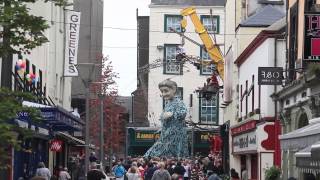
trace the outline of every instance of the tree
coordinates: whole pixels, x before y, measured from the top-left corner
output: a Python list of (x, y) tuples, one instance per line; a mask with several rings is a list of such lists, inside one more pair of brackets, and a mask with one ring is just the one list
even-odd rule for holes
[[(0, 45), (0, 55), (2, 58), (2, 68), (1, 75), (2, 79), (1, 83), (2, 87), (6, 87), (11, 88), (11, 83), (12, 55), (15, 54), (21, 55), (25, 54), (29, 54), (31, 50), (38, 46), (40, 46), (44, 43), (48, 42), (48, 39), (44, 36), (44, 32), (49, 26), (44, 18), (40, 16), (31, 15), (30, 10), (27, 6), (28, 3), (35, 3), (40, 0), (0, 0), (0, 25), (2, 28), (0, 31), (0, 37), (3, 41)], [(66, 0), (44, 0), (44, 2), (51, 2), (58, 6), (64, 6), (68, 5)]]
[(30, 130), (17, 126), (14, 120), (18, 115), (20, 113), (26, 114), (34, 123), (41, 121), (39, 111), (34, 108), (22, 106), (22, 101), (27, 100), (31, 101), (35, 99), (33, 95), (29, 93), (19, 92), (15, 92), (4, 88), (0, 88), (0, 147), (0, 168), (7, 168), (9, 163), (8, 162), (10, 156), (8, 153), (12, 147), (19, 149), (20, 147), (20, 142), (17, 137), (18, 133), (22, 139), (29, 137), (32, 133)]

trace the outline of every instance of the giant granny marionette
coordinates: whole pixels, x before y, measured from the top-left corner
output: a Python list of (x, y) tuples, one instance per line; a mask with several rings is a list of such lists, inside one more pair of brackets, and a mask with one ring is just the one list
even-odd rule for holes
[(187, 132), (186, 127), (185, 120), (187, 109), (184, 103), (180, 99), (180, 98), (176, 96), (177, 87), (177, 83), (173, 81), (169, 80), (164, 80), (158, 85), (161, 92), (162, 96), (166, 102), (163, 112), (161, 114), (160, 118), (162, 125), (160, 137), (156, 143), (145, 153), (144, 157), (185, 157), (189, 155), (188, 151)]

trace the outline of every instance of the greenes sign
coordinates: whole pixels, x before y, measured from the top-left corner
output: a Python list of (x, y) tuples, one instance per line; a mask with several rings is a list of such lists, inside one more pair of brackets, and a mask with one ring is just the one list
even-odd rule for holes
[(135, 134), (135, 138), (136, 142), (141, 141), (157, 141), (155, 140), (159, 139), (160, 135), (159, 133), (156, 134), (152, 132), (136, 132)]

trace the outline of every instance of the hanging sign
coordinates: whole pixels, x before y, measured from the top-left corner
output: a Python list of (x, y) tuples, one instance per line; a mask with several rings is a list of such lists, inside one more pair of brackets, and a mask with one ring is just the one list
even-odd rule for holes
[(66, 35), (65, 40), (65, 55), (64, 72), (64, 76), (78, 76), (78, 71), (76, 67), (77, 63), (78, 42), (79, 41), (80, 21), (81, 12), (71, 11), (66, 11), (65, 20), (65, 31)]
[(52, 140), (50, 143), (50, 150), (56, 152), (61, 152), (62, 150), (63, 141), (59, 140)]
[(304, 60), (311, 61), (315, 61), (313, 60), (320, 61), (320, 14), (313, 13), (311, 14), (305, 14), (305, 21), (304, 30), (305, 28), (304, 37), (304, 50), (303, 57), (304, 55)]
[(283, 77), (283, 68), (281, 67), (258, 67), (258, 85), (282, 85)]

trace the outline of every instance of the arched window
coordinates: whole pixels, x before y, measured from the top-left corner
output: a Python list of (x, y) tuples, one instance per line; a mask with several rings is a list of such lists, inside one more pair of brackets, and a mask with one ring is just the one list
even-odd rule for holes
[(298, 128), (301, 128), (308, 125), (309, 123), (308, 118), (306, 113), (305, 113), (301, 114), (301, 115), (298, 122)]

